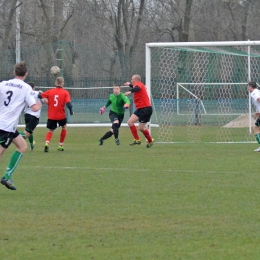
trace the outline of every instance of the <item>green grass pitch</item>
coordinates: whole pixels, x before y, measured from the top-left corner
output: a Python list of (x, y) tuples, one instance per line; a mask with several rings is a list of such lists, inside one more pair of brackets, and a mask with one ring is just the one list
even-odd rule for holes
[[(13, 176), (17, 191), (11, 191), (0, 185), (1, 208), (0, 213), (0, 259), (7, 260), (54, 260), (58, 259), (127, 260), (148, 260), (157, 259), (161, 260), (184, 259), (212, 260), (235, 259), (259, 259), (260, 251), (260, 188), (259, 153), (252, 152), (258, 144), (156, 144), (147, 150), (142, 136), (143, 143), (139, 146), (129, 147), (132, 137), (128, 128), (124, 126), (120, 133), (121, 146), (117, 146), (112, 138), (108, 139), (103, 146), (98, 146), (98, 139), (110, 128), (69, 128), (63, 152), (57, 151), (60, 128), (55, 131), (48, 154), (43, 152), (46, 128), (37, 128), (35, 132), (36, 150), (26, 152)], [(1, 172), (5, 171), (10, 155), (15, 150), (12, 144), (1, 159)], [(156, 139), (156, 128), (153, 133)]]

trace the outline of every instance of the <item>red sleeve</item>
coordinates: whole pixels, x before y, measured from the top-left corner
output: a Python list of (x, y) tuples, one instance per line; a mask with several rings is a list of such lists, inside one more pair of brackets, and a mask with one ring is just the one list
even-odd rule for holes
[(48, 94), (49, 90), (48, 90), (45, 92), (41, 93), (42, 98), (48, 98)]

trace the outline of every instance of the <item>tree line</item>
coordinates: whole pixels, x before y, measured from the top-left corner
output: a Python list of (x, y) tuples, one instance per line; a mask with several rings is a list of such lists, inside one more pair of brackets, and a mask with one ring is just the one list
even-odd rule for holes
[[(255, 0), (112, 0), (2, 0), (0, 4), (1, 8), (0, 23), (0, 68), (2, 73), (10, 73), (15, 62), (17, 41), (17, 26), (19, 22), (19, 29), (21, 53), (21, 59), (26, 60), (33, 76), (48, 77), (50, 66), (55, 65), (62, 67), (64, 74), (76, 79), (84, 77), (93, 78), (124, 78), (129, 80), (132, 74), (137, 73), (143, 76), (145, 72), (145, 43), (150, 42), (241, 41), (249, 40), (256, 40), (260, 38), (258, 27), (260, 20), (258, 12), (260, 8), (260, 1)], [(20, 15), (18, 22), (17, 17), (18, 10)]]

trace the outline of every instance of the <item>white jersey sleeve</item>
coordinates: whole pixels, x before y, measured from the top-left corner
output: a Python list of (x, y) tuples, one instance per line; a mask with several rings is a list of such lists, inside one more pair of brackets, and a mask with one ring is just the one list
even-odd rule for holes
[(256, 89), (252, 92), (251, 93), (251, 97), (253, 102), (255, 106), (257, 111), (260, 112), (260, 102), (256, 101), (258, 100), (259, 97), (260, 99), (260, 90)]
[(26, 103), (31, 107), (32, 105), (36, 104), (34, 97), (34, 93), (32, 89), (28, 84), (23, 81), (19, 79), (10, 79), (12, 80), (0, 82), (0, 87), (0, 129), (9, 132), (15, 132), (18, 124), (19, 117)]
[[(27, 114), (33, 115), (34, 116), (38, 118), (40, 118), (41, 110), (40, 108), (37, 112), (32, 111), (29, 105), (27, 104), (26, 104), (24, 109), (24, 113)], [(34, 95), (33, 98), (34, 96), (35, 101), (41, 100), (38, 98), (39, 91), (33, 91)]]

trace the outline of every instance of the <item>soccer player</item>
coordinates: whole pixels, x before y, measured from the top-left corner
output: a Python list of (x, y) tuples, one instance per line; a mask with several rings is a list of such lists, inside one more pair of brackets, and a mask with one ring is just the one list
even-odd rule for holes
[[(254, 116), (256, 119), (255, 126), (254, 124), (253, 131), (254, 133), (257, 141), (260, 146), (260, 90), (258, 89), (257, 88), (256, 82), (249, 82), (248, 85), (248, 90), (250, 93), (251, 98), (256, 108), (256, 112), (257, 111), (254, 115)], [(258, 147), (258, 148), (253, 151), (257, 152), (260, 152), (260, 147)]]
[(58, 124), (61, 128), (60, 137), (58, 151), (64, 151), (63, 144), (66, 137), (67, 129), (66, 131), (67, 125), (67, 121), (65, 109), (65, 105), (67, 106), (70, 112), (70, 116), (74, 114), (72, 108), (72, 106), (69, 92), (63, 88), (64, 84), (64, 77), (57, 77), (55, 81), (55, 88), (50, 89), (45, 92), (39, 94), (38, 97), (42, 99), (43, 98), (47, 98), (48, 112), (48, 116), (47, 125), (48, 131), (46, 135), (46, 140), (44, 150), (44, 152), (48, 152), (51, 139), (54, 131), (57, 127)]
[(141, 145), (141, 141), (138, 135), (137, 130), (135, 125), (135, 122), (139, 121), (139, 126), (138, 128), (143, 134), (146, 138), (148, 142), (146, 146), (148, 148), (149, 148), (153, 145), (154, 141), (154, 140), (151, 136), (149, 130), (145, 127), (147, 122), (149, 122), (153, 111), (145, 85), (141, 82), (141, 77), (138, 75), (133, 75), (131, 81), (131, 83), (129, 82), (124, 83), (125, 86), (130, 86), (131, 89), (125, 93), (126, 96), (131, 95), (129, 94), (133, 93), (134, 101), (136, 107), (136, 111), (132, 114), (127, 123), (128, 123), (129, 126), (132, 134), (134, 138), (133, 142), (130, 144), (131, 146), (136, 145)]
[(125, 109), (128, 109), (130, 105), (130, 101), (128, 97), (127, 97), (122, 93), (121, 92), (120, 86), (116, 85), (113, 88), (113, 93), (109, 95), (109, 97), (107, 103), (101, 108), (100, 109), (100, 114), (103, 114), (108, 106), (111, 105), (110, 111), (109, 113), (109, 117), (112, 123), (112, 126), (110, 130), (104, 134), (104, 136), (99, 139), (99, 145), (103, 145), (104, 140), (110, 138), (113, 134), (115, 138), (115, 143), (120, 146), (120, 142), (118, 138), (119, 134), (119, 129), (124, 118), (124, 115)]
[[(41, 112), (41, 109), (35, 112), (26, 104), (24, 108), (25, 129), (26, 130), (18, 132), (21, 134), (24, 139), (27, 139), (28, 138), (30, 145), (30, 150), (32, 151), (34, 148), (35, 143), (33, 135), (33, 132), (37, 125), (38, 125)], [(28, 83), (31, 87), (34, 93), (34, 97), (37, 102), (37, 100), (41, 101), (40, 100), (38, 97), (39, 91), (37, 91), (36, 92), (34, 83)]]
[(1, 180), (1, 184), (7, 186), (5, 187), (11, 190), (17, 190), (13, 183), (11, 179), (14, 171), (27, 148), (27, 143), (19, 133), (17, 130), (18, 120), (19, 122), (19, 117), (25, 105), (25, 101), (27, 103), (31, 110), (35, 112), (41, 109), (42, 105), (41, 102), (34, 100), (34, 94), (31, 87), (26, 83), (24, 81), (28, 74), (26, 62), (20, 62), (15, 65), (14, 70), (14, 79), (4, 81), (0, 83), (0, 151), (0, 157), (2, 156), (11, 143), (15, 143), (16, 148), (15, 152), (11, 156), (8, 166), (4, 175)]

